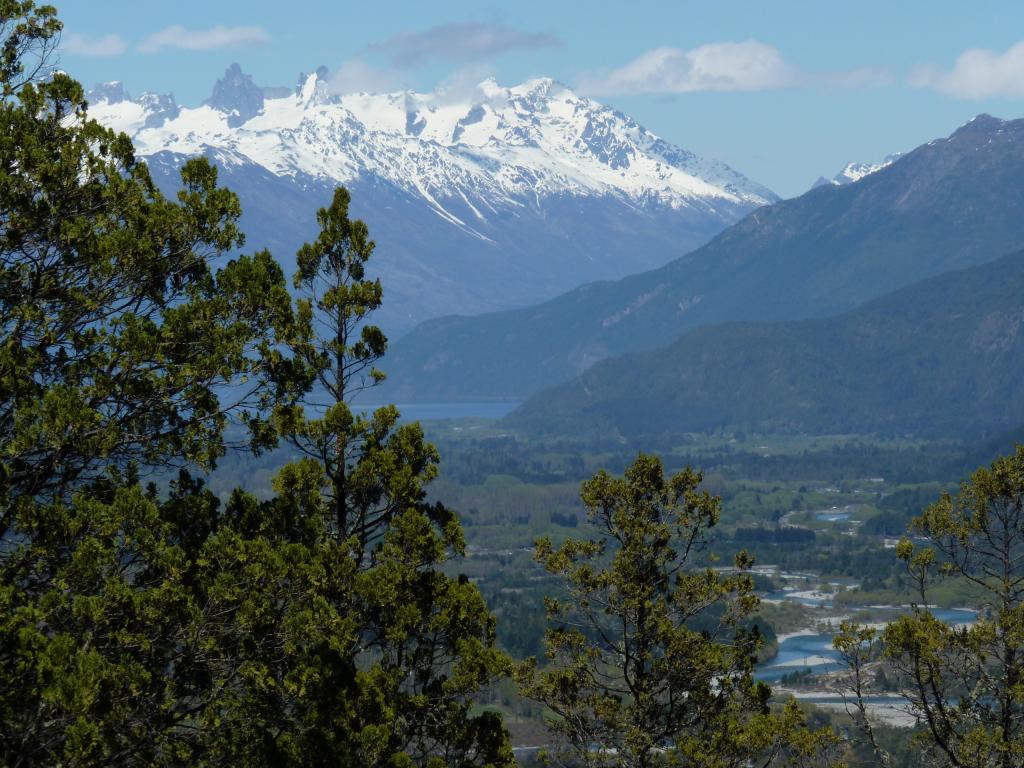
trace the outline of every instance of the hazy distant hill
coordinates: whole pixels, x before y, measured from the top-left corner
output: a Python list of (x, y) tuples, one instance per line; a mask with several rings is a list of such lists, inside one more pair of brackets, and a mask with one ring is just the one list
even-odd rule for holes
[(570, 378), (602, 358), (668, 344), (690, 327), (735, 320), (785, 320), (829, 316), (926, 277), (978, 264), (1024, 246), (1024, 120), (1004, 121), (981, 115), (945, 139), (929, 142), (853, 184), (815, 188), (801, 197), (759, 209), (700, 249), (661, 268), (617, 281), (589, 284), (536, 307), (475, 317), (447, 317), (427, 322), (395, 345), (385, 365), (391, 381), (390, 396), (398, 400), (516, 399)]
[(537, 303), (590, 280), (615, 278), (661, 265), (703, 243), (753, 209), (779, 198), (720, 162), (703, 159), (652, 134), (629, 117), (543, 77), (506, 89), (490, 79), (463, 93), (332, 94), (325, 70), (301, 78), (296, 89), (261, 89), (235, 64), (215, 86), (211, 98), (196, 108), (179, 107), (170, 96), (147, 94), (132, 100), (118, 82), (99, 86), (90, 93), (90, 113), (102, 122), (131, 134), (138, 153), (149, 161), (163, 187), (177, 184), (175, 169), (188, 157), (206, 154), (221, 168), (221, 180), (240, 195), (249, 247), (269, 247), (287, 267), (299, 245), (316, 234), (315, 210), (329, 202), (334, 185), (345, 184), (353, 191), (353, 214), (365, 218), (378, 247), (370, 268), (381, 277), (387, 294), (379, 320), (392, 332), (403, 332), (426, 318), (454, 312), (474, 313)]
[(1024, 251), (985, 265), (932, 278), (870, 302), (838, 317), (785, 323), (733, 323), (693, 329), (667, 348), (608, 359), (574, 380), (534, 396), (508, 418), (508, 423), (530, 431), (576, 433), (594, 430), (631, 437), (729, 427), (751, 430), (822, 433), (871, 432), (980, 437), (1024, 424)]

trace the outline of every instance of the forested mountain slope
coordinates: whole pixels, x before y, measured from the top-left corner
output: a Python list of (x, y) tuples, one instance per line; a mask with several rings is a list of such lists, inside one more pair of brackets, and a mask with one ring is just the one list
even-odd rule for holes
[(984, 437), (1024, 424), (1024, 251), (985, 265), (932, 278), (870, 302), (838, 317), (782, 323), (729, 323), (692, 330), (668, 347), (604, 360), (574, 380), (534, 396), (506, 419), (509, 424), (531, 432), (575, 434), (599, 430), (624, 436), (659, 435), (723, 427), (772, 432), (912, 434), (922, 436)]
[(848, 185), (816, 187), (801, 197), (758, 209), (701, 248), (661, 268), (613, 282), (591, 283), (535, 307), (475, 317), (446, 317), (427, 322), (394, 346), (389, 361), (390, 397), (401, 400), (517, 399), (576, 375), (598, 360), (614, 355), (666, 345), (688, 329), (717, 322), (792, 320), (834, 315), (896, 289), (944, 272), (979, 264), (1024, 246), (1024, 120), (1005, 121), (982, 115), (945, 138), (921, 146), (882, 169)]

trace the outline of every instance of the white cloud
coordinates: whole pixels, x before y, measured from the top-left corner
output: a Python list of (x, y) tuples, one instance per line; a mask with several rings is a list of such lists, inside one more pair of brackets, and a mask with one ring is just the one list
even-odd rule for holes
[(919, 66), (912, 71), (909, 80), (912, 86), (932, 89), (962, 99), (977, 100), (994, 97), (1024, 98), (1024, 41), (1020, 41), (1001, 53), (986, 49), (970, 49), (963, 52), (957, 59), (952, 69), (947, 71), (930, 65)]
[(205, 51), (267, 43), (270, 39), (269, 34), (260, 27), (244, 26), (229, 27), (220, 25), (205, 29), (187, 29), (181, 26), (176, 25), (168, 27), (145, 38), (138, 44), (137, 50), (144, 53), (154, 53), (167, 48), (196, 51)]
[(532, 50), (560, 46), (562, 41), (549, 34), (528, 32), (495, 23), (471, 22), (459, 22), (436, 26), (420, 32), (403, 32), (370, 46), (371, 51), (386, 55), (394, 65), (401, 67), (411, 67), (430, 60), (464, 61), (477, 61), (512, 50)]
[(760, 91), (804, 86), (845, 87), (872, 87), (892, 84), (895, 80), (890, 72), (882, 68), (866, 67), (833, 73), (807, 73), (787, 63), (779, 50), (770, 45), (752, 39), (741, 42), (709, 43), (687, 51), (671, 47), (662, 47), (647, 51), (622, 67), (600, 74), (586, 74), (580, 78), (579, 87), (582, 92), (598, 96), (643, 93), (683, 93), (705, 91)]
[(402, 89), (402, 83), (398, 73), (393, 70), (376, 67), (359, 58), (353, 58), (343, 63), (330, 77), (328, 81), (328, 87), (331, 92), (341, 94), (364, 92), (376, 93), (396, 91)]
[(431, 103), (436, 106), (443, 106), (470, 103), (476, 105), (488, 103), (489, 99), (482, 87), (485, 80), (492, 79), (492, 72), (482, 65), (470, 65), (449, 74), (438, 84), (430, 95)]
[(627, 64), (602, 75), (590, 75), (581, 79), (580, 90), (596, 95), (631, 93), (680, 93), (702, 91), (750, 91), (782, 88), (798, 84), (802, 78), (799, 72), (787, 64), (776, 48), (755, 40), (741, 42), (710, 43), (687, 51), (671, 47), (661, 47), (645, 52)]
[(122, 55), (127, 49), (127, 44), (118, 34), (110, 34), (99, 37), (92, 37), (77, 33), (73, 33), (62, 37), (61, 44), (61, 50), (71, 54), (89, 57), (105, 57)]

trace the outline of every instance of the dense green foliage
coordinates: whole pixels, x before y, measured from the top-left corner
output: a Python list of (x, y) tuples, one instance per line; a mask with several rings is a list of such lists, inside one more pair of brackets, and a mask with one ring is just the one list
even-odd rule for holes
[[(0, 533), (7, 528), (11, 500), (45, 494), (59, 499), (78, 483), (102, 473), (104, 466), (134, 460), (160, 464), (174, 459), (208, 465), (225, 451), (221, 437), (229, 413), (267, 405), (267, 375), (275, 360), (276, 334), (288, 320), (289, 302), (282, 273), (267, 253), (241, 257), (214, 272), (211, 260), (240, 244), (238, 199), (229, 191), (216, 187), (216, 170), (200, 159), (181, 168), (182, 190), (174, 202), (155, 189), (145, 166), (135, 160), (130, 142), (87, 118), (81, 87), (63, 73), (18, 84), (25, 73), (9, 60), (0, 112), (0, 211), (0, 328)], [(31, 4), (5, 3), (0, 9), (0, 26), (7, 54), (44, 56), (49, 42), (39, 30), (56, 33), (51, 9), (31, 10)], [(231, 395), (221, 400), (216, 391), (231, 386)]]
[[(239, 257), (215, 271), (213, 261), (242, 244), (237, 197), (216, 186), (216, 171), (203, 160), (184, 165), (176, 202), (159, 193), (127, 140), (89, 121), (80, 86), (64, 74), (42, 71), (59, 24), (52, 8), (2, 1), (4, 101), (0, 105), (0, 211), (0, 478), (0, 765), (228, 765), (497, 766), (513, 763), (507, 735), (497, 714), (473, 710), (473, 694), (511, 666), (495, 646), (495, 622), (475, 585), (440, 567), (465, 547), (456, 515), (425, 497), (439, 458), (417, 424), (398, 426), (394, 407), (354, 418), (347, 406), (354, 378), (371, 369), (387, 340), (364, 319), (381, 301), (381, 287), (362, 279), (362, 264), (373, 250), (364, 223), (348, 219), (345, 189), (318, 216), (322, 232), (299, 252), (299, 284), (311, 292), (293, 308), (281, 270), (268, 253)], [(307, 457), (279, 468), (271, 492), (261, 500), (238, 489), (223, 502), (183, 470), (168, 484), (174, 466), (210, 468), (228, 449), (224, 436), (230, 419), (253, 448), (271, 448), (284, 435)], [(330, 402), (307, 418), (319, 382)], [(162, 480), (142, 487), (142, 471)]]
[(831, 318), (790, 323), (717, 325), (690, 331), (666, 349), (605, 360), (571, 382), (534, 397), (508, 418), (508, 424), (537, 432), (609, 432), (637, 439), (645, 435), (678, 434), (721, 428), (813, 434), (870, 433), (976, 437), (1006, 430), (1024, 422), (1024, 401), (1018, 383), (1024, 371), (1024, 338), (1020, 297), (1024, 294), (1024, 254), (1017, 253), (981, 267), (945, 274), (871, 302), (851, 312)]
[(504, 662), (491, 650), (494, 623), (474, 586), (433, 571), (458, 529), (452, 522), (443, 537), (410, 510), (391, 525), (369, 569), (357, 570), (352, 541), (323, 534), (333, 526), (333, 507), (318, 501), (314, 489), (287, 487), (279, 498), (260, 503), (240, 492), (225, 508), (184, 476), (166, 501), (144, 493), (133, 483), (102, 483), (82, 490), (70, 505), (22, 506), (16, 532), (27, 542), (4, 555), (0, 601), (2, 760), (16, 765), (353, 765), (508, 765), (508, 745), (496, 716), (468, 717), (466, 696)]
[[(850, 664), (853, 694), (860, 703), (866, 694), (865, 675), (873, 659), (881, 659), (910, 706), (927, 727), (918, 744), (932, 755), (933, 764), (975, 768), (1008, 768), (1021, 765), (1024, 755), (1024, 575), (1019, 565), (1024, 554), (1024, 446), (974, 473), (955, 496), (946, 493), (913, 521), (913, 532), (927, 541), (922, 547), (905, 538), (895, 550), (919, 588), (912, 614), (890, 623), (883, 631), (847, 624), (837, 642)], [(969, 626), (952, 627), (937, 619), (928, 608), (933, 584), (952, 578), (967, 582), (975, 589), (978, 620)], [(863, 717), (861, 725), (872, 744), (875, 738), (869, 719)], [(875, 744), (882, 762), (890, 763), (888, 756)]]
[(816, 757), (828, 738), (803, 731), (799, 710), (789, 707), (781, 717), (769, 713), (769, 687), (752, 679), (753, 659), (761, 642), (759, 634), (744, 624), (756, 605), (751, 577), (743, 572), (751, 563), (741, 555), (737, 559), (738, 574), (725, 576), (701, 564), (708, 529), (718, 522), (721, 502), (699, 488), (701, 476), (689, 469), (667, 479), (658, 458), (641, 455), (620, 480), (601, 472), (583, 485), (581, 494), (596, 537), (568, 540), (557, 549), (547, 538), (537, 541), (536, 556), (549, 572), (566, 579), (566, 599), (546, 598), (550, 627), (546, 635), (549, 667), (539, 672), (531, 663), (521, 670), (525, 694), (543, 702), (555, 713), (550, 725), (580, 764), (599, 766), (744, 766), (755, 756), (769, 764), (797, 764)]

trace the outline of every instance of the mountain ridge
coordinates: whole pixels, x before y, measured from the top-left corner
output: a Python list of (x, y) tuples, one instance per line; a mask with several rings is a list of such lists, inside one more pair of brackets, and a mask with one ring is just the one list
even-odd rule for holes
[[(163, 151), (198, 155), (206, 146), (232, 149), (276, 173), (300, 173), (346, 182), (369, 170), (383, 178), (418, 188), (423, 194), (449, 193), (468, 180), (506, 194), (523, 192), (527, 188), (538, 194), (576, 193), (615, 190), (636, 201), (657, 195), (677, 206), (700, 206), (710, 197), (721, 204), (753, 203), (760, 206), (779, 197), (718, 161), (706, 160), (664, 141), (622, 113), (581, 96), (551, 78), (536, 78), (506, 89), (488, 78), (466, 94), (399, 92), (332, 94), (325, 68), (303, 77), (293, 93), (278, 96), (278, 89), (259, 87), (234, 63), (214, 86), (213, 95), (197, 108), (181, 108), (158, 125), (139, 125), (138, 113), (147, 107), (122, 95), (111, 102), (107, 83), (92, 89), (90, 111), (99, 120), (131, 135), (141, 156)], [(418, 176), (410, 177), (403, 158), (417, 151), (437, 154), (437, 163)], [(518, 153), (543, 155), (516, 167)], [(353, 137), (367, 143), (373, 152), (344, 141)], [(523, 168), (538, 168), (541, 172), (524, 174)], [(439, 207), (439, 215), (452, 215)]]
[[(366, 220), (379, 246), (373, 264), (391, 297), (385, 304), (383, 324), (400, 333), (441, 310), (474, 313), (530, 305), (592, 279), (609, 279), (657, 266), (703, 243), (754, 208), (779, 198), (718, 161), (706, 160), (664, 141), (620, 112), (578, 95), (552, 79), (540, 78), (507, 89), (490, 80), (465, 93), (333, 94), (326, 68), (301, 77), (295, 89), (261, 88), (236, 65), (230, 66), (203, 106), (181, 108), (171, 97), (148, 94), (132, 100), (121, 86), (101, 85), (91, 92), (90, 114), (104, 124), (130, 134), (142, 159), (159, 157), (157, 182), (169, 190), (177, 185), (172, 169), (188, 156), (207, 155), (219, 165), (223, 182), (240, 193), (250, 245), (270, 245), (287, 266), (298, 246), (315, 233), (314, 211), (329, 201), (332, 186), (344, 184), (353, 190), (353, 212)], [(309, 212), (292, 203), (300, 191)]]
[(820, 177), (812, 184), (811, 189), (825, 185), (841, 186), (855, 182), (890, 165), (902, 156), (903, 152), (898, 152), (886, 156), (881, 162), (873, 163), (852, 161), (847, 163), (843, 169), (830, 178)]
[(481, 400), (517, 400), (578, 374), (598, 360), (631, 351), (665, 346), (689, 328), (717, 322), (790, 320), (834, 315), (887, 292), (946, 271), (971, 266), (1024, 247), (1024, 190), (1018, 182), (1024, 171), (1024, 120), (1003, 121), (982, 114), (947, 137), (924, 144), (886, 167), (848, 185), (819, 187), (795, 198), (759, 208), (703, 246), (657, 269), (616, 280), (588, 284), (532, 308), (474, 317), (446, 317), (430, 321), (400, 340), (389, 355), (390, 397), (398, 401)]
[(593, 432), (626, 438), (720, 429), (740, 429), (760, 432), (908, 434), (927, 437), (985, 437), (1024, 423), (1024, 392), (1018, 385), (1024, 370), (1024, 250), (986, 264), (933, 277), (871, 301), (836, 317), (776, 323), (730, 323), (691, 329), (667, 348), (630, 354), (600, 362), (574, 380), (537, 394), (506, 418), (505, 424), (528, 432), (570, 434)]

